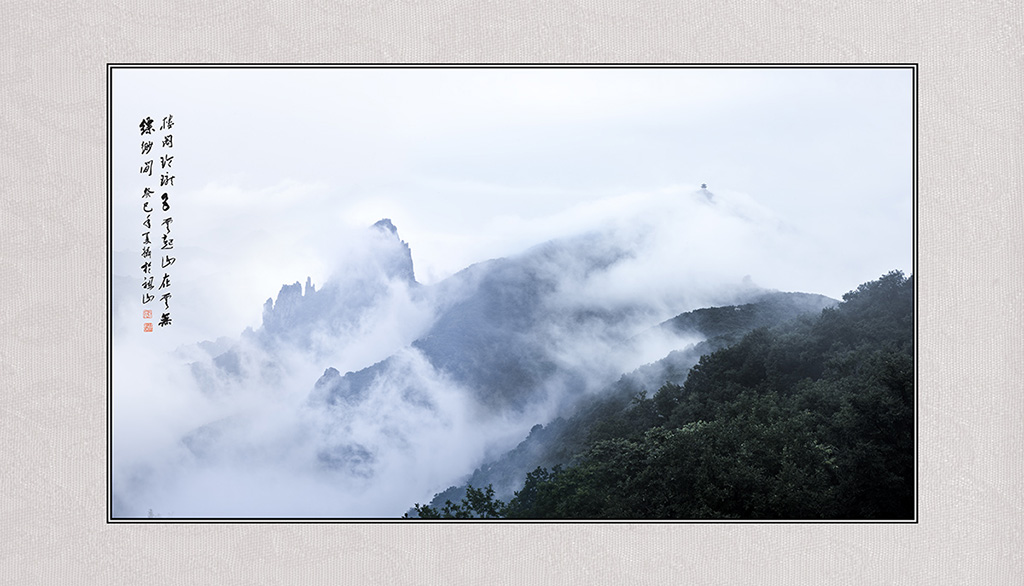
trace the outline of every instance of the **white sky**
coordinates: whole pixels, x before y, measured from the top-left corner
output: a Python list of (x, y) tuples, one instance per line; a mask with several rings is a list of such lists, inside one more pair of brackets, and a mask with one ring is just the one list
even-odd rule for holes
[[(286, 284), (310, 276), (320, 285), (344, 257), (346, 234), (389, 216), (412, 249), (418, 281), (433, 283), (477, 261), (515, 253), (544, 240), (588, 227), (587, 221), (645, 194), (693, 189), (705, 181), (713, 192), (755, 202), (806, 245), (751, 278), (762, 286), (837, 296), (892, 269), (912, 270), (912, 74), (910, 69), (750, 69), (596, 68), (152, 69), (116, 69), (113, 74), (114, 272), (141, 282), (141, 193), (139, 120), (174, 114), (173, 232), (178, 260), (172, 273), (180, 316), (174, 327), (178, 341), (237, 335), (244, 326), (259, 327), (262, 302)], [(129, 290), (115, 288), (115, 294), (142, 295), (138, 282)]]

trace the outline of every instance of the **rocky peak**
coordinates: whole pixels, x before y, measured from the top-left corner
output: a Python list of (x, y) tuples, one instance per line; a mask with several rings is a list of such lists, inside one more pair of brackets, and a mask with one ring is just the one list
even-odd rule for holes
[[(275, 302), (272, 298), (268, 298), (264, 305), (263, 312), (263, 324), (265, 329), (272, 330), (277, 330), (294, 321), (303, 308), (303, 292), (301, 283), (297, 281), (291, 285), (283, 285)], [(311, 280), (307, 278), (307, 294), (312, 292)]]
[(400, 258), (396, 258), (389, 271), (389, 274), (402, 277), (410, 283), (415, 283), (415, 279), (410, 246), (398, 236), (398, 232), (396, 227), (389, 218), (384, 218), (372, 225), (372, 228), (386, 234), (390, 234), (400, 243), (402, 250)]
[(398, 237), (397, 229), (394, 225), (389, 218), (384, 218), (375, 223), (372, 227), (378, 229), (382, 231), (388, 231), (396, 237)]
[(291, 336), (308, 340), (310, 330), (318, 323), (346, 323), (358, 319), (358, 312), (370, 304), (390, 279), (400, 279), (411, 285), (415, 284), (411, 250), (407, 243), (400, 239), (397, 229), (390, 219), (384, 218), (372, 225), (370, 234), (375, 243), (369, 250), (361, 275), (351, 282), (323, 284), (319, 291), (308, 276), (304, 285), (299, 281), (282, 287), (276, 299), (268, 298), (263, 306), (263, 330), (266, 335)]

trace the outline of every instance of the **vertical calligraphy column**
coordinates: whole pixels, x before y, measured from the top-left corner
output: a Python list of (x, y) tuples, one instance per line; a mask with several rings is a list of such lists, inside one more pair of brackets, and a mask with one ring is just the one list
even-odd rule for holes
[(158, 291), (164, 308), (157, 326), (164, 327), (172, 323), (170, 310), (171, 286), (169, 267), (177, 260), (170, 254), (174, 247), (173, 240), (170, 236), (173, 219), (171, 215), (170, 194), (173, 190), (174, 178), (172, 174), (173, 152), (173, 135), (169, 132), (173, 126), (172, 115), (165, 116), (160, 129), (163, 133), (161, 145), (162, 154), (159, 158), (161, 169), (159, 184), (162, 191), (160, 204), (161, 216), (161, 266), (162, 276)]
[[(142, 285), (143, 291), (142, 295), (143, 315), (144, 322), (143, 326), (144, 332), (152, 332), (153, 328), (151, 303), (154, 299), (153, 288), (151, 239), (152, 215), (153, 211), (152, 202), (153, 189), (148, 185), (143, 188), (142, 195), (142, 209), (145, 216), (142, 226), (145, 230), (142, 234)], [(148, 160), (144, 160), (140, 168), (140, 173), (151, 179), (153, 174), (153, 166), (154, 162), (152, 150), (154, 145), (153, 141), (154, 121), (149, 117), (145, 117), (139, 125), (142, 137), (141, 152), (143, 159), (149, 156)]]
[[(171, 283), (169, 267), (177, 260), (171, 255), (175, 245), (171, 236), (171, 194), (174, 185), (173, 164), (173, 136), (170, 131), (174, 124), (171, 115), (167, 115), (159, 129), (163, 134), (155, 134), (153, 118), (145, 117), (139, 125), (142, 137), (141, 147), (142, 163), (139, 172), (149, 178), (150, 184), (144, 187), (141, 195), (144, 218), (142, 225), (142, 282), (143, 332), (153, 332), (153, 307), (161, 314), (157, 325), (161, 328), (172, 324), (170, 302), (172, 295), (170, 289)], [(159, 187), (159, 202), (153, 197), (157, 192), (152, 187)], [(158, 286), (155, 281), (156, 275), (161, 275)], [(155, 151), (156, 139), (160, 139), (160, 144)], [(154, 171), (158, 171), (158, 179), (153, 179)], [(159, 258), (159, 267), (155, 265), (155, 258)], [(158, 245), (157, 252), (154, 256), (153, 250)], [(159, 169), (155, 168), (159, 161)]]

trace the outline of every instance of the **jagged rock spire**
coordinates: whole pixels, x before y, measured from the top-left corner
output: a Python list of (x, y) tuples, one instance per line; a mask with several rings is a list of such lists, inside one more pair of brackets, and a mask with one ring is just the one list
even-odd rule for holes
[(386, 230), (397, 237), (398, 237), (397, 229), (394, 225), (389, 218), (384, 218), (375, 223), (372, 227), (382, 230)]
[(393, 274), (404, 278), (410, 283), (415, 283), (414, 269), (411, 254), (411, 250), (408, 244), (400, 238), (396, 227), (389, 218), (384, 218), (372, 225), (372, 227), (385, 233), (390, 233), (401, 245), (404, 250), (402, 255), (392, 266)]

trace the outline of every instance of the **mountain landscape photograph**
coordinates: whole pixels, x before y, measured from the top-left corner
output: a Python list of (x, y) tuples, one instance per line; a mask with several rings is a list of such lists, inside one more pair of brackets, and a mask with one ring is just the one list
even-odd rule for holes
[(114, 66), (109, 76), (109, 521), (467, 521), (912, 522), (916, 520), (915, 249), (915, 68), (911, 67), (192, 67)]

